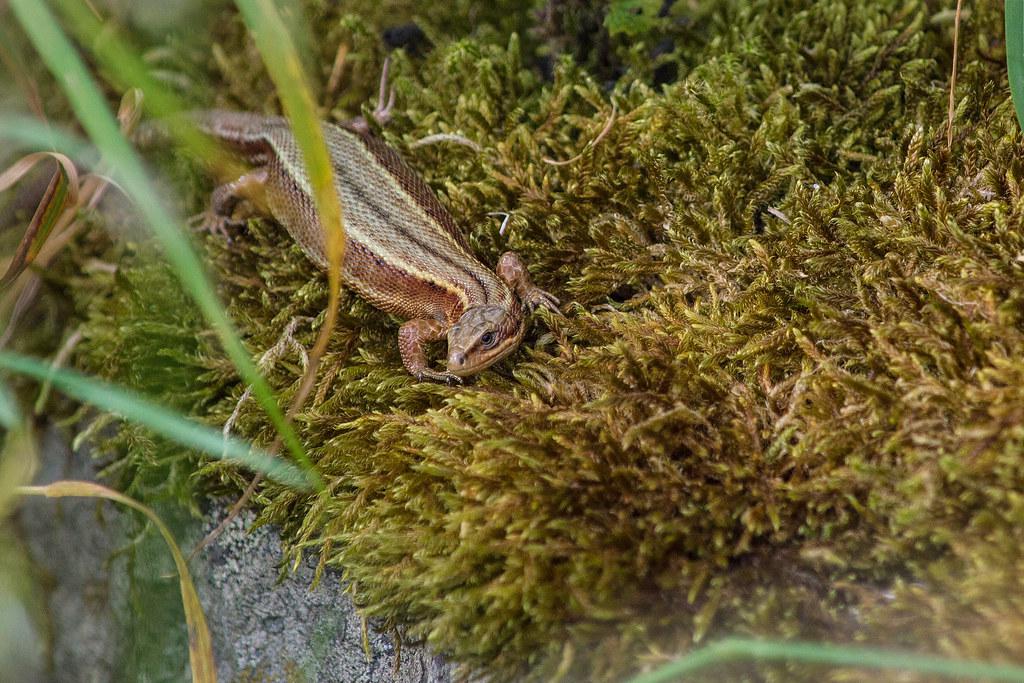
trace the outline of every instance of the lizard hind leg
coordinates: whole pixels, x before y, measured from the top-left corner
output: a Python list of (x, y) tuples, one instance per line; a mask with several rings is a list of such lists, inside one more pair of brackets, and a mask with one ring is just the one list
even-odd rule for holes
[(248, 172), (231, 182), (219, 186), (211, 193), (210, 206), (202, 218), (202, 225), (212, 233), (220, 236), (230, 241), (228, 229), (242, 225), (245, 220), (235, 219), (235, 212), (240, 203), (244, 201), (250, 205), (250, 215), (272, 216), (266, 193), (268, 174), (266, 167), (260, 167)]

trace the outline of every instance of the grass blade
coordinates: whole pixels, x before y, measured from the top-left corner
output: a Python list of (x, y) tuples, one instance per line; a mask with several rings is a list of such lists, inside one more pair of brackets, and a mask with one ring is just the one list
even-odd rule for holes
[(16, 489), (19, 494), (54, 498), (75, 497), (102, 498), (127, 506), (144, 514), (160, 532), (171, 551), (177, 571), (188, 633), (189, 652), (193, 683), (216, 683), (217, 679), (211, 638), (203, 609), (183, 555), (168, 528), (150, 508), (109, 488), (87, 481), (64, 480), (41, 486), (23, 486)]
[(84, 166), (94, 166), (99, 163), (99, 153), (91, 144), (73, 132), (30, 117), (15, 115), (0, 116), (0, 140), (12, 143), (13, 150), (58, 150)]
[(5, 190), (26, 175), (40, 161), (51, 159), (56, 161), (57, 167), (17, 248), (5, 271), (0, 277), (0, 287), (7, 287), (31, 264), (62, 215), (72, 207), (76, 207), (78, 203), (79, 182), (77, 168), (67, 156), (56, 152), (35, 152), (24, 157), (0, 174), (0, 192)]
[(108, 105), (79, 57), (44, 3), (37, 0), (11, 0), (10, 4), (18, 21), (51, 71), (59, 80), (78, 118), (115, 173), (119, 182), (136, 202), (137, 206), (163, 247), (165, 253), (185, 287), (220, 338), (226, 352), (244, 380), (253, 387), (253, 393), (264, 408), (288, 449), (302, 466), (315, 477), (319, 489), (323, 489), (323, 482), (305, 453), (291, 424), (287, 421), (266, 381), (259, 372), (218, 300), (205, 269), (188, 239), (165, 208), (147, 176), (139, 159), (120, 132)]
[(1004, 9), (1004, 20), (1008, 77), (1013, 102), (1019, 124), (1024, 130), (1024, 0), (1005, 0)]
[(683, 680), (683, 676), (714, 665), (738, 661), (784, 661), (847, 667), (879, 669), (899, 669), (951, 678), (962, 677), (1003, 681), (1024, 681), (1024, 666), (1002, 665), (877, 649), (839, 646), (825, 643), (768, 641), (741, 639), (727, 639), (695, 651), (654, 671), (636, 676), (626, 683), (668, 683)]
[(216, 430), (189, 420), (175, 412), (153, 403), (137, 395), (68, 370), (52, 368), (34, 359), (13, 353), (0, 351), (0, 367), (42, 381), (50, 380), (54, 387), (77, 400), (88, 403), (142, 425), (183, 446), (197, 450), (211, 456), (236, 462), (266, 475), (284, 484), (300, 488), (310, 488), (311, 476), (294, 466), (233, 437), (226, 437)]
[(17, 405), (9, 391), (5, 385), (0, 384), (0, 427), (6, 430), (14, 430), (19, 426), (21, 419)]
[(341, 201), (335, 188), (331, 161), (326, 147), (321, 124), (299, 54), (272, 0), (235, 0), (238, 6), (274, 83), (302, 155), (320, 222), (326, 231), (329, 294), (325, 319), (310, 355), (310, 361), (292, 406), (293, 412), (301, 405), (312, 388), (321, 357), (325, 351), (336, 320), (340, 298), (341, 266), (344, 256), (344, 232)]

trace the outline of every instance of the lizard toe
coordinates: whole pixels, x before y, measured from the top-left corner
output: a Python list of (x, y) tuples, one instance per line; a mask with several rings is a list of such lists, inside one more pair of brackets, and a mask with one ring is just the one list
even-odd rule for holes
[(526, 295), (524, 303), (531, 312), (541, 308), (547, 309), (557, 314), (561, 314), (558, 307), (560, 303), (559, 299), (547, 292), (538, 288), (535, 288)]

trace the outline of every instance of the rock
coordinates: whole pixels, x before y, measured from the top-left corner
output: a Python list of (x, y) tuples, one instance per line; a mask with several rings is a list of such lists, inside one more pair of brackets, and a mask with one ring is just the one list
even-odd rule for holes
[[(52, 643), (52, 680), (63, 682), (118, 680), (144, 672), (149, 680), (188, 680), (183, 617), (170, 557), (152, 528), (139, 546), (131, 546), (139, 527), (133, 513), (111, 503), (80, 499), (34, 499), (23, 502), (15, 520), (45, 588)], [(327, 569), (316, 589), (310, 589), (317, 561), (310, 556), (279, 582), (279, 567), (282, 557), (279, 534), (269, 526), (247, 531), (256, 516), (249, 510), (231, 522), (222, 535), (190, 564), (213, 639), (219, 681), (305, 681), (357, 683), (451, 683), (451, 666), (419, 645), (403, 644), (399, 663), (392, 635), (368, 626), (369, 658), (364, 650), (361, 619), (337, 571)], [(86, 452), (73, 454), (54, 429), (44, 434), (38, 484), (62, 478), (95, 479), (93, 462)], [(232, 501), (212, 501), (205, 522), (169, 520), (185, 552), (224, 517)], [(47, 672), (39, 671), (22, 680), (46, 680)]]

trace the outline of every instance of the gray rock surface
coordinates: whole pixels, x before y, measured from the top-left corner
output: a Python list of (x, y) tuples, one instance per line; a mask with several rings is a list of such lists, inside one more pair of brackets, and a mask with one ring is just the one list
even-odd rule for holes
[[(419, 647), (403, 645), (397, 668), (393, 638), (370, 627), (368, 632), (371, 657), (364, 651), (362, 621), (336, 572), (328, 570), (315, 590), (310, 590), (317, 562), (308, 556), (283, 583), (277, 583), (281, 555), (279, 538), (274, 530), (263, 527), (246, 534), (255, 516), (251, 511), (233, 520), (219, 540), (204, 552), (203, 571), (196, 580), (213, 634), (221, 681), (237, 680), (241, 674), (264, 676), (263, 680), (341, 681), (355, 683), (390, 681), (406, 683), (447, 683), (450, 679), (448, 664)], [(218, 518), (226, 512), (219, 505)]]
[[(154, 681), (189, 680), (184, 622), (170, 558), (158, 537), (132, 546), (132, 536), (142, 528), (133, 514), (110, 503), (87, 500), (25, 500), (15, 518), (45, 591), (51, 640), (50, 665), (33, 678), (71, 683), (139, 679)], [(276, 529), (264, 527), (248, 532), (255, 515), (248, 511), (232, 522), (218, 540), (192, 562), (192, 572), (213, 636), (219, 681), (301, 681), (331, 683), (451, 683), (451, 666), (421, 647), (404, 644), (398, 659), (392, 635), (368, 627), (369, 657), (364, 650), (362, 622), (337, 572), (328, 569), (315, 589), (311, 589), (316, 560), (308, 557), (280, 582), (281, 545)], [(54, 431), (44, 437), (42, 466), (36, 482), (43, 483), (62, 478), (93, 479), (92, 462), (86, 454), (73, 454)], [(183, 548), (189, 548), (223, 518), (231, 501), (214, 501), (204, 523), (171, 524)], [(152, 546), (152, 553), (138, 552), (140, 546)]]

